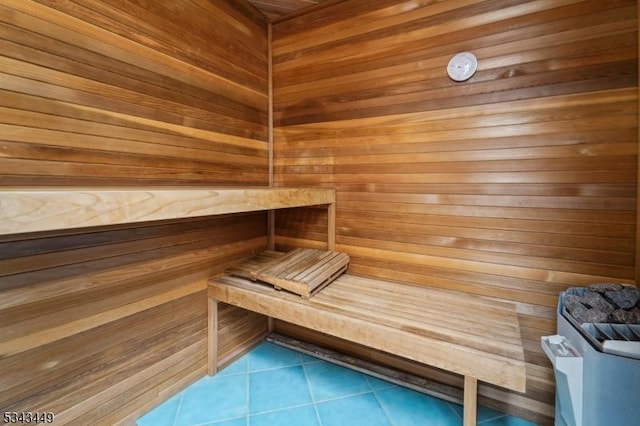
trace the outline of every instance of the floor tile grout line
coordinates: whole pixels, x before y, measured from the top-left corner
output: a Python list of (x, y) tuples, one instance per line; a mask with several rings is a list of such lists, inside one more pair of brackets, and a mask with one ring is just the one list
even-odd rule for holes
[(360, 373), (363, 377), (368, 386), (373, 393), (375, 390), (371, 382), (365, 373)]
[[(453, 403), (446, 401), (445, 401), (450, 410), (456, 418), (462, 422), (463, 420), (463, 419), (458, 412), (459, 411), (456, 411), (453, 405)], [(456, 405), (458, 405), (457, 403)], [(463, 408), (464, 410), (464, 407)]]
[(373, 391), (362, 391), (364, 392), (359, 392), (341, 396), (324, 399), (316, 402), (316, 404), (321, 404), (329, 402), (333, 402), (336, 401), (353, 397), (365, 395), (371, 393), (375, 392)]
[(249, 373), (253, 373), (260, 372), (275, 370), (283, 368), (287, 368), (291, 367), (302, 366), (306, 364), (288, 364), (290, 365), (285, 365), (274, 367), (265, 368), (261, 369), (253, 370), (249, 371)]
[(307, 384), (311, 398), (315, 414), (319, 424), (321, 426), (323, 425), (322, 419), (319, 412), (316, 401), (314, 393), (307, 373), (306, 365), (304, 363), (302, 366), (303, 371)]
[[(255, 360), (262, 360), (250, 356), (251, 351), (246, 354), (247, 358), (244, 367), (245, 372), (235, 372), (208, 377), (212, 379), (217, 378), (227, 380), (236, 377), (236, 381), (241, 374), (245, 374), (246, 396), (244, 415), (189, 425), (194, 426), (216, 425), (223, 422), (244, 419), (245, 426), (250, 426), (253, 418), (257, 416), (296, 408), (313, 406), (316, 419), (321, 426), (323, 422), (319, 409), (321, 404), (342, 400), (372, 393), (376, 401), (391, 425), (398, 425), (391, 416), (393, 405), (385, 407), (381, 398), (380, 392), (400, 385), (389, 382), (389, 386), (377, 388), (371, 379), (385, 380), (367, 374), (363, 372), (358, 371), (365, 379), (368, 390), (319, 400), (313, 390), (309, 367), (315, 364), (329, 361), (314, 357), (294, 349), (288, 348), (291, 353), (295, 353), (299, 362), (274, 367), (262, 368), (251, 372), (251, 365), (256, 364)], [(251, 390), (251, 374), (295, 367), (301, 367), (310, 397), (310, 402), (254, 413), (250, 412)], [(179, 421), (181, 413), (185, 406), (185, 401), (188, 387), (180, 391), (176, 409), (173, 415), (173, 421), (169, 423), (175, 426), (183, 426)], [(487, 417), (478, 422), (479, 425), (486, 424), (500, 419), (512, 417), (517, 419), (518, 417), (497, 411), (493, 412), (489, 411)], [(462, 421), (461, 415), (456, 407), (460, 405), (443, 400), (449, 408), (452, 420)], [(282, 359), (278, 353), (269, 353), (265, 354), (261, 352), (260, 356), (268, 364), (270, 360), (275, 361)], [(348, 367), (340, 365), (341, 368), (349, 369)], [(205, 411), (208, 407), (202, 407)], [(206, 379), (207, 375), (202, 377)]]
[(310, 406), (314, 404), (311, 402), (306, 402), (308, 403), (303, 403), (294, 405), (266, 410), (254, 413), (251, 413), (247, 414), (247, 417), (256, 416), (273, 413), (283, 411), (290, 409), (301, 408), (301, 407)]
[(502, 418), (508, 417), (508, 415), (506, 414), (501, 414), (483, 420), (478, 422), (479, 425), (482, 424), (488, 423)]
[(233, 417), (225, 418), (217, 420), (199, 423), (193, 423), (186, 426), (215, 426), (216, 424), (220, 424), (224, 422), (227, 422), (232, 421), (238, 419), (245, 419), (248, 417), (246, 416), (241, 416), (237, 417)]
[(247, 372), (237, 372), (239, 373), (234, 373), (218, 374), (214, 376), (204, 376), (203, 378), (211, 377), (212, 378), (221, 378), (237, 376), (241, 375), (248, 374)]
[(309, 377), (307, 373), (307, 368), (306, 370), (305, 365), (302, 365), (302, 369), (310, 396), (311, 396), (312, 403), (315, 404), (316, 403), (316, 399), (310, 382)]
[(250, 426), (251, 422), (250, 418), (251, 408), (251, 373), (249, 367), (249, 360), (248, 358), (247, 363), (246, 381), (247, 396), (246, 397), (246, 406), (245, 425)]
[(174, 425), (172, 426), (176, 426), (176, 425), (178, 418), (182, 405), (183, 399), (186, 392), (186, 388), (185, 390), (181, 391), (179, 400), (172, 424)]
[[(248, 425), (250, 425), (250, 418), (268, 414), (276, 413), (289, 410), (294, 409), (305, 407), (315, 407), (314, 403), (308, 402), (310, 403), (305, 403), (279, 408), (268, 410), (263, 411), (256, 413), (250, 413), (245, 416), (247, 420)], [(226, 419), (229, 420), (234, 420), (232, 419)], [(317, 416), (317, 410), (316, 413)]]
[(290, 365), (286, 365), (275, 367), (266, 368), (257, 370), (250, 371), (249, 373), (255, 373), (264, 372), (286, 368), (302, 366), (302, 364), (294, 364)]
[(372, 390), (373, 395), (379, 405), (387, 418), (392, 426), (396, 426), (396, 422), (393, 419), (390, 414), (387, 410), (384, 405), (379, 398), (377, 394), (376, 390)]
[(323, 426), (323, 422), (318, 409), (317, 404), (313, 404), (314, 409), (316, 416), (316, 418), (318, 421), (319, 426)]
[[(378, 391), (387, 389), (395, 387), (403, 387), (403, 386), (390, 382), (387, 381), (365, 373), (360, 373), (365, 376), (367, 381), (372, 389), (372, 391)], [(370, 379), (373, 379), (386, 382), (388, 383), (388, 385), (383, 387), (378, 388), (374, 387)]]

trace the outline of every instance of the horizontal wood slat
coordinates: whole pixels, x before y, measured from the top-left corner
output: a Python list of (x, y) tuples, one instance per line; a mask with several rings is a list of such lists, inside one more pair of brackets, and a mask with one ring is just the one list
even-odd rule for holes
[[(17, 411), (53, 411), (61, 424), (73, 423), (84, 417), (95, 419), (92, 423), (103, 424), (101, 419), (131, 416), (151, 401), (160, 402), (158, 388), (174, 389), (170, 383), (185, 384), (204, 374), (206, 369), (207, 314), (205, 288), (208, 279), (239, 260), (266, 248), (266, 216), (262, 213), (203, 219), (199, 222), (181, 221), (160, 226), (149, 224), (130, 229), (100, 230), (92, 234), (38, 234), (37, 238), (4, 242), (4, 266), (21, 266), (14, 273), (0, 277), (0, 324), (0, 369), (3, 373), (0, 406)], [(225, 352), (237, 352), (247, 344), (246, 335), (262, 334), (266, 328), (266, 318), (234, 316), (233, 312), (222, 312), (222, 320), (228, 325), (222, 334), (226, 342)], [(182, 237), (199, 228), (202, 235), (195, 242)], [(133, 243), (132, 252), (125, 245)], [(129, 403), (137, 399), (139, 405)]]
[[(346, 271), (349, 261), (349, 256), (344, 253), (331, 251), (307, 249), (295, 249), (272, 260), (269, 260), (269, 255), (263, 256), (267, 262), (255, 268), (250, 267), (248, 278), (272, 284), (275, 288), (290, 291), (307, 299), (328, 285), (340, 275)], [(233, 269), (229, 272), (233, 275)]]
[[(182, 219), (216, 206), (236, 211), (239, 205), (212, 188), (225, 188), (242, 205), (242, 193), (231, 188), (265, 186), (269, 184), (268, 107), (268, 47), (266, 18), (246, 3), (229, 0), (157, 3), (144, 1), (8, 0), (0, 4), (0, 194), (0, 235), (0, 406), (6, 411), (53, 411), (58, 424), (132, 425), (139, 416), (206, 374), (207, 328), (206, 280), (235, 262), (267, 247), (266, 213), (258, 213)], [(223, 354), (227, 362), (267, 328), (266, 318), (221, 312), (225, 325)], [(119, 205), (115, 198), (87, 192), (71, 201), (65, 195), (116, 187), (148, 190), (159, 186), (184, 187), (191, 195), (164, 192), (162, 205), (154, 205), (152, 192)], [(27, 195), (30, 190), (54, 186), (61, 190), (44, 201)], [(133, 213), (139, 219), (160, 212), (153, 222), (125, 223)], [(187, 211), (173, 211), (171, 206), (188, 205)], [(118, 223), (107, 226), (121, 207)], [(18, 186), (22, 194), (4, 195)]]
[(0, 99), (3, 154), (0, 160), (3, 185), (31, 185), (44, 182), (67, 185), (82, 185), (91, 180), (99, 185), (127, 184), (190, 184), (263, 185), (268, 178), (267, 113), (268, 98), (266, 21), (255, 9), (227, 1), (178, 5), (152, 5), (144, 2), (54, 1), (10, 1), (0, 5)]
[[(553, 415), (554, 387), (548, 383), (552, 370), (537, 341), (540, 335), (555, 333), (554, 312), (559, 290), (598, 281), (634, 282), (636, 271), (638, 124), (638, 37), (637, 2), (630, 0), (610, 2), (568, 1), (461, 1), (412, 3), (400, 0), (372, 2), (349, 0), (273, 23), (274, 139), (274, 184), (332, 187), (337, 190), (336, 249), (351, 255), (350, 272), (516, 302), (519, 314), (537, 327), (521, 326), (528, 366), (528, 389), (522, 396), (480, 387), (479, 394), (501, 401), (501, 409), (544, 423)], [(320, 247), (325, 235), (320, 217), (309, 210), (283, 213), (277, 219), (276, 248)], [(477, 73), (466, 82), (455, 83), (445, 75), (448, 59), (461, 50), (475, 53), (479, 64)], [(361, 348), (358, 353), (376, 357)]]
[(322, 3), (328, 0), (247, 0), (250, 4), (258, 9), (262, 14), (271, 19), (285, 19), (293, 13), (298, 11), (303, 12), (308, 8)]
[[(295, 321), (303, 326), (361, 344), (501, 386), (522, 391), (524, 387), (524, 363), (519, 329), (514, 305), (466, 296), (446, 291), (409, 286), (368, 278), (347, 275), (341, 276), (310, 299), (304, 299), (246, 279), (227, 275), (214, 278), (209, 282), (209, 297), (289, 322)], [(494, 323), (498, 323), (500, 337), (495, 340), (485, 338), (494, 329)], [(486, 315), (493, 317), (493, 321), (483, 321)], [(451, 306), (466, 306), (458, 311)], [(425, 309), (431, 313), (417, 314)]]
[(328, 204), (335, 202), (334, 190), (317, 188), (284, 188), (252, 187), (241, 188), (187, 187), (174, 187), (66, 188), (43, 187), (39, 188), (0, 188), (0, 234), (23, 233), (105, 225), (113, 225), (148, 221), (176, 219), (314, 205)]
[[(274, 161), (269, 165), (269, 75), (266, 18), (246, 1), (147, 2), (142, 0), (5, 0), (0, 7), (0, 181), (2, 186), (156, 186), (160, 185), (247, 186), (268, 184), (271, 165), (276, 185), (337, 189), (336, 248), (349, 254), (353, 273), (507, 300), (517, 306), (528, 377), (524, 395), (480, 384), (479, 393), (496, 408), (544, 423), (553, 415), (553, 380), (550, 365), (539, 349), (539, 336), (553, 333), (557, 291), (595, 281), (633, 281), (637, 272), (633, 258), (637, 249), (638, 29), (636, 1), (533, 0), (460, 0), (445, 2), (394, 0), (328, 0), (272, 22)], [(0, 405), (13, 393), (12, 408), (33, 411), (28, 394), (43, 387), (65, 423), (83, 419), (99, 425), (130, 421), (204, 373), (203, 330), (179, 325), (206, 316), (206, 307), (191, 316), (182, 301), (198, 299), (200, 292), (186, 295), (177, 277), (225, 266), (266, 246), (263, 214), (222, 220), (170, 221), (153, 227), (146, 224), (0, 237), (0, 317), (28, 333), (10, 338), (21, 353), (0, 359), (4, 393)], [(326, 248), (326, 213), (312, 209), (277, 213), (277, 246)], [(220, 358), (225, 363), (265, 330), (264, 318), (220, 307), (225, 329)], [(90, 364), (90, 341), (102, 340), (109, 326), (113, 335), (130, 327), (160, 354), (126, 352), (126, 342), (113, 340), (113, 348)], [(479, 57), (479, 72), (466, 83), (452, 83), (443, 72), (448, 59), (458, 51), (472, 51)], [(80, 298), (103, 295), (105, 319), (78, 333), (64, 318), (68, 308), (80, 325), (82, 311), (101, 302)], [(42, 346), (27, 344), (41, 311), (60, 332)], [(81, 336), (85, 343), (67, 351), (76, 364), (46, 365), (46, 353), (59, 353)], [(414, 370), (421, 367), (341, 342), (338, 347)], [(121, 307), (164, 296), (161, 302), (106, 318)], [(290, 333), (329, 344), (333, 341), (296, 327), (281, 326)], [(420, 372), (461, 387), (459, 379), (430, 368)], [(24, 369), (45, 372), (33, 377), (3, 374)], [(162, 324), (175, 331), (169, 340), (162, 340)], [(256, 0), (265, 12), (272, 2)], [(286, 0), (287, 7), (311, 2)], [(122, 384), (107, 383), (109, 373)], [(191, 345), (170, 349), (172, 342)]]

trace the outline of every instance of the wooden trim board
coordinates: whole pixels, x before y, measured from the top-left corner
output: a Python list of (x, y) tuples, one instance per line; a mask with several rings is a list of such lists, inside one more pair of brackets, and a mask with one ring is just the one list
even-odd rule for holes
[(322, 188), (256, 187), (222, 188), (214, 187), (153, 187), (147, 188), (127, 187), (60, 188), (4, 188), (0, 190), (0, 235), (67, 229), (194, 217), (317, 205), (332, 205), (335, 201), (335, 190)]
[(343, 367), (360, 372), (397, 385), (414, 390), (418, 392), (451, 402), (463, 406), (463, 391), (457, 387), (427, 379), (423, 377), (404, 371), (364, 360), (354, 356), (328, 349), (324, 347), (274, 332), (267, 334), (265, 340), (270, 342)]

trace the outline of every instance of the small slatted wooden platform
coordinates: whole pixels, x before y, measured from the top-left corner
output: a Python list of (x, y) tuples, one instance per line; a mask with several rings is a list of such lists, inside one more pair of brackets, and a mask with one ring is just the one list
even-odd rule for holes
[[(208, 292), (210, 299), (210, 337), (209, 370), (212, 375), (216, 369), (217, 301), (223, 302), (410, 359), (462, 375), (465, 379), (464, 406), (465, 425), (475, 424), (478, 380), (521, 392), (525, 390), (526, 373), (523, 351), (515, 305), (448, 291), (344, 274), (308, 300), (252, 280), (227, 274), (210, 280)], [(253, 258), (251, 267), (259, 267), (260, 260)]]
[(297, 248), (285, 254), (273, 251), (264, 252), (242, 264), (228, 269), (227, 272), (232, 275), (262, 281), (274, 285), (276, 289), (283, 289), (307, 298), (318, 292), (341, 274), (346, 271), (349, 261), (349, 255), (340, 252)]

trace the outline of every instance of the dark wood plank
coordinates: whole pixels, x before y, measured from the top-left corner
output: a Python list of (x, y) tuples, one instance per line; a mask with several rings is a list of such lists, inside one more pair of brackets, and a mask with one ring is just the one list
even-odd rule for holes
[[(524, 331), (529, 387), (524, 395), (507, 394), (480, 386), (479, 393), (506, 410), (544, 423), (553, 417), (553, 389), (550, 364), (539, 350), (538, 335), (555, 333), (554, 308), (558, 292), (571, 286), (611, 280), (629, 282), (635, 281), (638, 111), (638, 29), (636, 1), (626, 0), (611, 2), (512, 2), (490, 1), (424, 2), (418, 5), (400, 1), (368, 2), (353, 0), (273, 23), (274, 117), (274, 179), (277, 185), (307, 184), (337, 188), (336, 248), (351, 255), (350, 273), (431, 286), (517, 302), (518, 312), (540, 327), (534, 332)], [(325, 236), (320, 217), (308, 211), (283, 213), (276, 220), (276, 248), (319, 247)], [(444, 72), (449, 57), (460, 51), (473, 51), (479, 59), (479, 71), (465, 83), (453, 83)], [(384, 355), (350, 347), (359, 354), (379, 359)], [(292, 333), (309, 338), (313, 333), (294, 329)], [(336, 341), (318, 337), (324, 343)]]

